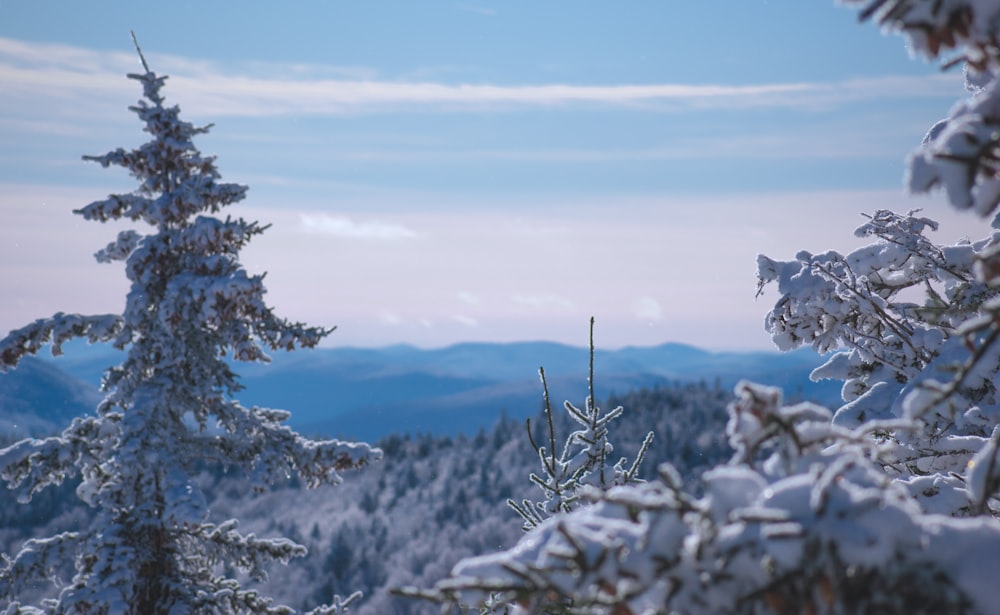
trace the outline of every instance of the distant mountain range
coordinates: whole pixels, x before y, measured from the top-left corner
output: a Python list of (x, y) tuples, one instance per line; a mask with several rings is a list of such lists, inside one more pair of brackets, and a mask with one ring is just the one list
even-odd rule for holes
[(73, 376), (51, 362), (31, 357), (25, 357), (16, 369), (0, 375), (0, 438), (18, 439), (23, 437), (45, 435), (70, 422), (73, 417), (93, 412), (101, 397), (97, 387)]
[[(537, 369), (544, 366), (553, 404), (561, 405), (564, 400), (583, 405), (587, 393), (588, 349), (544, 342), (501, 343), (468, 343), (428, 350), (403, 345), (376, 349), (337, 348), (274, 354), (272, 363), (235, 366), (246, 388), (238, 397), (243, 403), (291, 410), (290, 424), (301, 432), (373, 440), (390, 433), (421, 432), (440, 434), (471, 433), (493, 424), (501, 411), (516, 419), (533, 415), (542, 407), (542, 389)], [(742, 378), (783, 387), (790, 399), (807, 398), (834, 405), (839, 398), (838, 383), (811, 383), (807, 375), (823, 360), (809, 350), (787, 353), (759, 352), (710, 352), (679, 343), (650, 347), (629, 347), (614, 351), (598, 350), (595, 356), (595, 391), (600, 402), (610, 395), (672, 382), (701, 381), (729, 388)], [(60, 358), (26, 359), (19, 368), (0, 377), (0, 433), (33, 434), (66, 424), (71, 417), (91, 411), (99, 397), (97, 390), (103, 369), (121, 361), (121, 353), (106, 347), (70, 344)]]

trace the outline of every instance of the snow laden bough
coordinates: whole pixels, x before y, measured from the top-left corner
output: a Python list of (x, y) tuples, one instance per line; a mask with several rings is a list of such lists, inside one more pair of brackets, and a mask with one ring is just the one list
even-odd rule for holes
[(1000, 596), (991, 572), (1000, 566), (1000, 525), (991, 518), (956, 518), (923, 512), (919, 501), (874, 462), (880, 448), (872, 433), (892, 427), (876, 422), (852, 431), (832, 424), (830, 411), (810, 403), (782, 406), (780, 390), (744, 382), (737, 386), (737, 399), (730, 404), (727, 434), (735, 453), (731, 462), (703, 474), (704, 496), (694, 498), (670, 465), (661, 466), (659, 481), (584, 493), (591, 504), (542, 522), (509, 551), (465, 560), (433, 588), (439, 600), (456, 606), (480, 604), (493, 612), (571, 613), (986, 613)]
[[(141, 84), (145, 98), (132, 107), (152, 139), (134, 150), (121, 149), (86, 159), (127, 169), (140, 183), (132, 193), (112, 195), (75, 212), (88, 220), (142, 222), (154, 227), (147, 234), (126, 230), (96, 255), (98, 262), (123, 261), (131, 285), (122, 315), (89, 316), (60, 313), (10, 333), (0, 344), (0, 369), (14, 368), (22, 356), (36, 353), (47, 344), (57, 356), (66, 340), (83, 337), (92, 343), (107, 342), (128, 352), (122, 363), (106, 370), (102, 387), (106, 395), (92, 416), (77, 418), (59, 436), (24, 440), (0, 451), (0, 478), (25, 502), (41, 489), (79, 474), (78, 497), (97, 510), (93, 524), (86, 529), (28, 541), (14, 557), (0, 559), (0, 612), (6, 614), (176, 614), (292, 613), (224, 574), (237, 569), (252, 579), (264, 578), (268, 564), (304, 555), (306, 548), (284, 538), (267, 539), (239, 532), (237, 520), (210, 524), (203, 495), (192, 477), (205, 464), (243, 471), (255, 490), (297, 474), (309, 487), (339, 483), (342, 471), (359, 468), (382, 457), (380, 451), (362, 443), (308, 440), (284, 425), (288, 412), (240, 405), (234, 395), (242, 388), (228, 361), (268, 361), (266, 351), (311, 348), (332, 331), (278, 318), (264, 302), (263, 276), (247, 274), (238, 260), (238, 251), (265, 228), (239, 218), (211, 216), (244, 198), (246, 187), (221, 181), (213, 158), (200, 155), (191, 139), (207, 131), (180, 120), (178, 106), (167, 107), (160, 92), (166, 78), (149, 71), (143, 58), (144, 73), (127, 75)], [(41, 578), (55, 583), (55, 596), (34, 607), (18, 602)], [(356, 596), (316, 609), (316, 613), (338, 613)], [(75, 572), (67, 583), (59, 577), (70, 561)]]
[(962, 493), (966, 485), (960, 476), (1000, 422), (1000, 399), (996, 376), (1000, 371), (1000, 344), (996, 343), (998, 312), (996, 276), (988, 271), (997, 254), (1000, 231), (980, 241), (938, 247), (923, 235), (937, 224), (928, 219), (879, 211), (855, 233), (862, 237), (875, 237), (877, 242), (844, 255), (832, 251), (817, 255), (800, 252), (794, 261), (780, 262), (758, 256), (758, 274), (761, 286), (776, 282), (781, 296), (764, 321), (777, 346), (785, 351), (807, 345), (824, 354), (837, 350), (812, 375), (813, 379), (841, 380), (844, 404), (835, 412), (833, 423), (849, 429), (881, 421), (904, 421), (885, 433), (879, 461), (887, 472), (910, 481), (914, 495), (925, 499), (925, 505), (945, 514), (966, 514), (970, 504)]

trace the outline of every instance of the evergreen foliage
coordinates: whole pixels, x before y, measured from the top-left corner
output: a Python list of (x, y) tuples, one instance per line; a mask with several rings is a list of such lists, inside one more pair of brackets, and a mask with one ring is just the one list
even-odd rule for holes
[(598, 405), (594, 392), (594, 318), (590, 319), (589, 392), (582, 410), (567, 401), (563, 404), (567, 414), (576, 424), (577, 429), (568, 434), (558, 457), (556, 451), (556, 431), (544, 367), (539, 370), (544, 393), (544, 414), (547, 425), (548, 447), (535, 443), (529, 418), (527, 422), (528, 437), (542, 467), (543, 477), (533, 472), (528, 477), (542, 490), (545, 497), (544, 501), (522, 500), (521, 504), (510, 498), (507, 502), (524, 520), (523, 528), (528, 532), (553, 515), (568, 512), (576, 508), (578, 500), (588, 487), (606, 490), (615, 485), (625, 485), (640, 482), (638, 471), (654, 436), (652, 431), (648, 432), (641, 445), (632, 464), (626, 469), (627, 460), (624, 456), (613, 466), (609, 467), (608, 457), (615, 450), (609, 438), (609, 425), (622, 415), (623, 409), (621, 405), (608, 412), (603, 412)]
[[(209, 129), (180, 121), (178, 106), (166, 106), (161, 91), (166, 78), (149, 71), (143, 58), (144, 73), (127, 75), (142, 84), (144, 99), (130, 108), (142, 120), (152, 140), (133, 150), (120, 149), (85, 159), (126, 169), (140, 183), (134, 191), (91, 203), (75, 213), (93, 221), (127, 220), (151, 225), (149, 234), (128, 229), (95, 255), (99, 262), (123, 261), (131, 286), (122, 315), (89, 316), (60, 313), (14, 331), (0, 342), (0, 369), (13, 368), (21, 358), (50, 344), (55, 355), (66, 341), (77, 336), (129, 350), (124, 362), (105, 371), (103, 397), (94, 415), (77, 418), (58, 436), (20, 441), (0, 451), (0, 477), (25, 503), (45, 488), (79, 475), (78, 497), (96, 511), (90, 527), (27, 541), (14, 557), (0, 560), (0, 606), (5, 614), (34, 613), (84, 614), (291, 613), (225, 573), (236, 568), (254, 579), (265, 579), (267, 564), (305, 555), (305, 547), (283, 538), (265, 539), (239, 532), (236, 520), (208, 522), (205, 496), (193, 477), (200, 463), (240, 469), (256, 491), (296, 474), (310, 487), (341, 482), (340, 473), (378, 460), (381, 452), (365, 444), (305, 439), (282, 424), (288, 412), (241, 405), (234, 397), (241, 387), (228, 361), (267, 361), (266, 351), (313, 347), (331, 331), (281, 319), (264, 303), (263, 275), (248, 275), (238, 260), (239, 250), (267, 227), (238, 218), (212, 216), (244, 198), (247, 187), (221, 181), (213, 158), (201, 155), (192, 140)], [(32, 607), (19, 603), (40, 577), (58, 585), (58, 596)], [(73, 578), (62, 581), (63, 562), (74, 562)], [(335, 597), (333, 605), (315, 612), (341, 612), (344, 601)]]

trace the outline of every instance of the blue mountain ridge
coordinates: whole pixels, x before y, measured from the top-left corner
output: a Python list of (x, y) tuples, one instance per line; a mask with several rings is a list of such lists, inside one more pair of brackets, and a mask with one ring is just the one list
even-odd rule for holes
[[(401, 345), (379, 348), (341, 347), (273, 354), (270, 364), (235, 364), (245, 389), (237, 395), (242, 403), (290, 410), (290, 426), (305, 433), (373, 440), (392, 433), (413, 432), (441, 434), (471, 433), (494, 424), (501, 411), (516, 419), (535, 415), (544, 403), (538, 368), (544, 366), (554, 407), (566, 400), (582, 406), (588, 392), (589, 350), (551, 342), (518, 342), (514, 343), (463, 343), (433, 350)], [(595, 393), (599, 402), (614, 394), (672, 382), (701, 381), (730, 388), (742, 378), (783, 387), (790, 399), (806, 398), (833, 405), (839, 400), (839, 383), (811, 383), (807, 376), (823, 359), (807, 349), (789, 353), (765, 352), (710, 352), (679, 343), (595, 351)], [(108, 347), (75, 343), (67, 345), (64, 356), (39, 360), (95, 394), (104, 369), (121, 361), (122, 353)], [(37, 419), (59, 425), (68, 422), (63, 414), (51, 414), (58, 402), (36, 407)], [(4, 381), (19, 369), (0, 377), (0, 392)]]
[(91, 413), (102, 397), (96, 387), (73, 376), (51, 362), (32, 357), (24, 357), (17, 368), (0, 375), (0, 439), (18, 439), (23, 437), (45, 435), (64, 425), (68, 425), (74, 417)]

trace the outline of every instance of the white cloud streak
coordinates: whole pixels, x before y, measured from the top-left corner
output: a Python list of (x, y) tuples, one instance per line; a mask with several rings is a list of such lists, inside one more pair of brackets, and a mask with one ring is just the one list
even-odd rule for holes
[(647, 296), (643, 296), (635, 300), (633, 304), (634, 313), (637, 319), (653, 322), (659, 322), (663, 316), (663, 310), (661, 304), (655, 299)]
[(551, 294), (546, 294), (542, 295), (515, 295), (512, 299), (514, 304), (538, 310), (552, 309), (571, 312), (576, 311), (576, 306), (574, 302), (562, 296)]
[[(892, 76), (825, 83), (810, 82), (737, 85), (717, 84), (638, 84), (588, 85), (568, 84), (506, 85), (379, 80), (363, 69), (296, 65), (222, 65), (201, 60), (149, 54), (151, 67), (171, 76), (172, 95), (184, 100), (186, 109), (210, 117), (308, 115), (328, 115), (406, 110), (423, 112), (579, 105), (643, 107), (664, 110), (776, 107), (824, 107), (861, 100), (885, 98), (954, 97), (960, 90), (960, 75), (952, 74), (911, 77)], [(122, 80), (122, 74), (139, 69), (133, 55), (123, 52), (106, 52), (64, 45), (29, 43), (0, 37), (0, 107), (13, 114), (30, 113), (36, 105), (64, 104), (64, 111), (93, 117), (97, 108), (108, 114), (107, 98), (134, 97), (134, 85)]]
[(838, 127), (823, 127), (808, 133), (727, 135), (723, 137), (678, 138), (658, 146), (621, 148), (615, 147), (516, 149), (437, 149), (401, 148), (334, 150), (326, 153), (328, 159), (384, 163), (440, 164), (455, 160), (540, 162), (600, 163), (604, 162), (747, 158), (764, 159), (808, 158), (813, 159), (863, 159), (898, 155), (897, 140), (911, 138), (914, 132), (891, 126), (875, 129), (860, 127), (837, 131)]
[(458, 300), (467, 305), (474, 306), (479, 305), (481, 302), (480, 298), (475, 294), (464, 291), (461, 291), (457, 293)]
[(486, 17), (493, 17), (497, 15), (497, 10), (492, 8), (478, 5), (460, 3), (456, 4), (456, 8), (462, 11), (474, 13)]
[(456, 314), (452, 316), (452, 320), (466, 327), (470, 328), (474, 328), (479, 326), (479, 321), (472, 317), (462, 314)]
[(387, 240), (407, 239), (416, 237), (417, 233), (405, 226), (374, 221), (364, 222), (356, 222), (349, 218), (339, 216), (300, 214), (300, 226), (304, 232), (321, 234), (339, 238)]
[(383, 310), (378, 313), (378, 320), (383, 324), (393, 326), (397, 326), (402, 324), (402, 320), (399, 315), (394, 312), (387, 310)]

